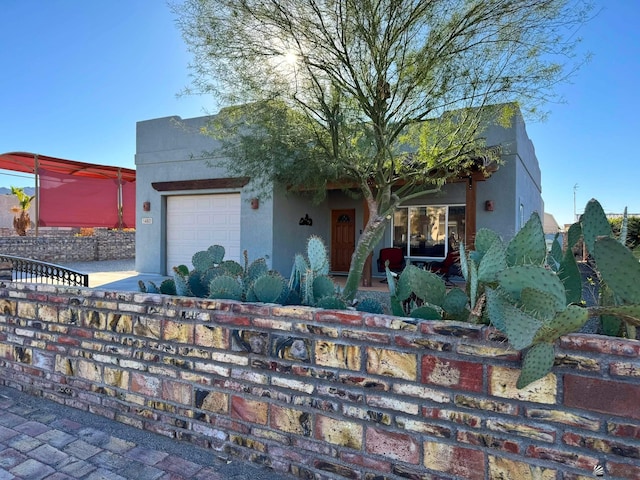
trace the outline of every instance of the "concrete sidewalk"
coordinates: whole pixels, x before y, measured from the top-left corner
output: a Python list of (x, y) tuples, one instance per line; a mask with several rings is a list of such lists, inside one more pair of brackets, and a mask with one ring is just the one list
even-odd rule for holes
[(289, 478), (264, 467), (222, 458), (219, 453), (116, 422), (87, 412), (69, 407), (38, 397), (34, 397), (8, 387), (0, 386), (0, 480), (26, 479), (33, 480), (184, 480), (281, 480)]
[(115, 291), (139, 291), (138, 282), (141, 280), (145, 282), (152, 281), (159, 286), (162, 281), (168, 277), (155, 274), (146, 274), (135, 271), (135, 259), (125, 259), (123, 260), (113, 260), (86, 262), (63, 263), (63, 266), (79, 272), (89, 274), (89, 287), (104, 289)]

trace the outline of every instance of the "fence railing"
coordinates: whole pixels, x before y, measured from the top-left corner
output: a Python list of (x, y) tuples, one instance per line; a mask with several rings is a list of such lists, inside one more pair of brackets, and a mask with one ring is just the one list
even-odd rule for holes
[(0, 254), (0, 280), (8, 280), (18, 282), (40, 283), (89, 287), (89, 275), (58, 265), (20, 257)]

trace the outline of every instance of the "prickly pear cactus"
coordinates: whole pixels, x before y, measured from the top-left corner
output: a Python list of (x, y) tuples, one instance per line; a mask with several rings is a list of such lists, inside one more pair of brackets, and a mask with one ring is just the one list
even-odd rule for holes
[(212, 257), (208, 251), (200, 251), (195, 253), (192, 257), (192, 263), (196, 271), (203, 272), (210, 268), (214, 266), (214, 262)]
[(225, 253), (225, 249), (223, 246), (219, 245), (212, 245), (207, 250), (214, 264), (218, 265), (219, 264), (223, 261)]
[(318, 276), (321, 275), (328, 275), (329, 271), (329, 263), (326, 246), (321, 238), (317, 236), (310, 236), (307, 243), (307, 256), (310, 269)]
[(338, 297), (334, 296), (330, 296), (328, 297), (324, 297), (318, 300), (316, 306), (319, 308), (335, 310), (342, 310), (346, 309), (346, 304), (343, 300)]
[(187, 278), (189, 289), (192, 293), (193, 296), (201, 298), (206, 298), (208, 294), (208, 285), (203, 282), (203, 276), (201, 272), (197, 270), (193, 270)]
[(188, 268), (186, 276), (184, 273), (184, 269), (180, 268), (183, 266), (174, 267), (174, 273), (173, 278), (176, 289), (176, 294), (180, 296), (192, 296), (188, 286)]
[(511, 266), (528, 264), (531, 265), (542, 265), (545, 261), (547, 254), (547, 250), (542, 223), (538, 214), (534, 212), (529, 219), (508, 244), (506, 253), (507, 257), (507, 264)]
[(365, 297), (357, 304), (356, 309), (358, 311), (370, 313), (375, 314), (384, 314), (384, 308), (380, 301), (374, 298), (369, 297)]
[(262, 276), (255, 280), (251, 287), (257, 301), (264, 303), (276, 303), (281, 297), (285, 288), (284, 279), (282, 276), (276, 273), (269, 273)]
[(525, 387), (531, 383), (547, 375), (551, 370), (553, 366), (555, 358), (554, 345), (551, 343), (540, 343), (531, 347), (526, 353), (524, 357), (520, 375), (516, 383), (516, 387), (520, 389)]
[(640, 304), (640, 264), (629, 249), (614, 239), (609, 237), (603, 237), (595, 240), (593, 253), (595, 258), (598, 269), (604, 281), (623, 302), (631, 304)]
[(335, 296), (336, 292), (335, 285), (331, 278), (326, 275), (315, 277), (312, 285), (313, 295), (314, 300), (316, 301), (322, 298), (330, 296)]
[(209, 286), (209, 298), (214, 299), (224, 299), (241, 300), (243, 295), (243, 288), (236, 278), (226, 275), (221, 275), (212, 279)]
[(612, 236), (612, 228), (598, 200), (592, 199), (586, 205), (584, 213), (581, 217), (580, 221), (582, 228), (584, 241), (588, 252), (593, 253), (595, 244), (597, 238), (603, 236)]
[(160, 286), (160, 293), (168, 295), (177, 295), (176, 287), (175, 282), (173, 279), (164, 279)]

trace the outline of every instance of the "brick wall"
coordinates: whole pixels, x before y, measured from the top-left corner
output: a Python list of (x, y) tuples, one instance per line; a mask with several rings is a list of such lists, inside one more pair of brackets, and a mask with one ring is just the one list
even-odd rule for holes
[(554, 372), (523, 390), (516, 390), (518, 356), (489, 328), (450, 322), (410, 322), (388, 316), (209, 300), (42, 285), (9, 284), (0, 293), (0, 383), (167, 436), (214, 449), (220, 455), (241, 457), (302, 479), (357, 479), (588, 480), (595, 465), (604, 465), (607, 479), (640, 479), (640, 341), (572, 334), (560, 340)]
[(135, 231), (122, 231), (103, 229), (96, 229), (93, 236), (77, 236), (75, 231), (67, 230), (54, 230), (44, 235), (36, 237), (32, 236), (21, 237), (17, 236), (0, 237), (0, 252), (4, 254), (28, 258), (51, 263), (62, 263), (106, 260), (129, 259), (135, 257)]

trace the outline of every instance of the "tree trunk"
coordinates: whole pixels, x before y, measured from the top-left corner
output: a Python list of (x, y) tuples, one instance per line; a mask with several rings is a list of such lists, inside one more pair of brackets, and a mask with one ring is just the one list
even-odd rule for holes
[(388, 221), (386, 217), (378, 215), (371, 217), (358, 241), (353, 254), (349, 271), (343, 294), (344, 300), (353, 300), (357, 292), (362, 275), (364, 266), (368, 256), (383, 237)]
[(22, 211), (19, 216), (14, 217), (13, 224), (14, 228), (16, 232), (19, 236), (26, 236), (26, 232), (30, 227), (30, 216), (26, 211)]

